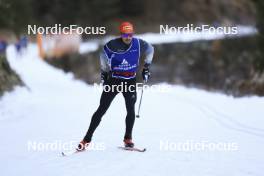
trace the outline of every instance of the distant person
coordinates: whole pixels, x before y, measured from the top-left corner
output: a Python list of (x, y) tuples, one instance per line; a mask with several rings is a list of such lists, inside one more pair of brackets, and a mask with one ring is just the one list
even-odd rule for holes
[(22, 48), (27, 48), (28, 44), (28, 38), (26, 36), (22, 36), (20, 39), (20, 43)]
[(15, 45), (17, 53), (20, 54), (22, 54), (23, 50), (25, 50), (26, 49), (28, 44), (28, 40), (26, 36), (22, 36), (16, 43)]
[(15, 46), (17, 53), (19, 53), (20, 55), (21, 51), (21, 45), (18, 41), (16, 44), (15, 42)]
[(150, 76), (150, 72), (149, 68), (153, 58), (154, 50), (153, 46), (141, 39), (134, 37), (134, 29), (132, 24), (128, 22), (123, 22), (119, 28), (121, 36), (110, 41), (104, 45), (103, 49), (100, 54), (101, 72), (101, 79), (104, 85), (108, 85), (112, 89), (108, 91), (103, 90), (100, 101), (100, 105), (93, 115), (90, 124), (89, 128), (86, 134), (83, 139), (79, 144), (76, 150), (81, 151), (85, 150), (88, 146), (92, 139), (92, 137), (102, 118), (105, 113), (109, 107), (112, 101), (119, 92), (114, 85), (127, 85), (127, 87), (131, 86), (132, 89), (125, 91), (121, 92), (125, 100), (126, 109), (127, 113), (125, 121), (126, 128), (124, 138), (123, 140), (125, 147), (129, 147), (133, 148), (134, 144), (132, 141), (132, 132), (134, 124), (135, 118), (135, 105), (137, 97), (136, 86), (136, 73), (139, 67), (139, 60), (142, 55), (144, 56), (144, 66), (142, 72), (143, 81), (147, 82)]
[(0, 54), (5, 53), (7, 46), (7, 42), (4, 40), (0, 40)]

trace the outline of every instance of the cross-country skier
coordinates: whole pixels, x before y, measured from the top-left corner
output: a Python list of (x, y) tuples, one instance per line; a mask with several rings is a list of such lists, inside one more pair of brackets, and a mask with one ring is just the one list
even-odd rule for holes
[(144, 66), (142, 72), (142, 76), (144, 81), (148, 80), (150, 76), (150, 72), (149, 68), (153, 58), (154, 50), (153, 46), (143, 40), (134, 37), (134, 30), (133, 25), (129, 22), (122, 22), (119, 28), (121, 35), (121, 37), (112, 40), (107, 43), (100, 54), (101, 72), (101, 79), (104, 85), (106, 85), (111, 88), (111, 91), (103, 91), (101, 96), (100, 103), (98, 108), (93, 115), (90, 124), (89, 128), (85, 136), (78, 146), (77, 151), (85, 150), (88, 146), (91, 141), (94, 132), (98, 126), (103, 116), (109, 107), (112, 101), (119, 92), (114, 85), (118, 85), (127, 86), (127, 88), (131, 85), (131, 89), (127, 89), (123, 89), (122, 93), (125, 99), (125, 103), (127, 112), (126, 119), (125, 118), (126, 129), (123, 142), (124, 142), (125, 147), (129, 147), (133, 148), (134, 144), (132, 141), (132, 130), (134, 125), (135, 117), (135, 105), (137, 97), (136, 88), (136, 73), (139, 66), (139, 60), (141, 56), (144, 56)]

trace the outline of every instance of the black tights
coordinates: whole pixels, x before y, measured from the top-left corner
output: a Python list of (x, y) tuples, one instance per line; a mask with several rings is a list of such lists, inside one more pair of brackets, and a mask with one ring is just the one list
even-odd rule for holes
[[(90, 124), (89, 128), (84, 138), (85, 142), (90, 142), (92, 138), (94, 132), (100, 123), (101, 120), (103, 116), (107, 110), (110, 106), (111, 103), (115, 97), (119, 92), (118, 91), (115, 86), (115, 88), (110, 91), (103, 91), (101, 96), (100, 103), (99, 107), (93, 115)], [(132, 132), (134, 124), (135, 118), (135, 105), (137, 97), (136, 88), (137, 87), (133, 87), (131, 91), (123, 91), (122, 93), (125, 99), (127, 114), (125, 122), (126, 124), (126, 129), (124, 139), (132, 139)], [(134, 79), (127, 80), (111, 78), (111, 79), (106, 82), (106, 85), (111, 85), (109, 86), (115, 85), (119, 85), (121, 84), (129, 86), (132, 85), (136, 86), (136, 80)]]

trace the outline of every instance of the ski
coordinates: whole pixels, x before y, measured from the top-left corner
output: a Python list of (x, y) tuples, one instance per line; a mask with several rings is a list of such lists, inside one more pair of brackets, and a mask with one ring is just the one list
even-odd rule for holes
[[(125, 147), (119, 146), (118, 148), (122, 150), (130, 151), (141, 152), (145, 152), (146, 150), (146, 148), (142, 148), (142, 149), (134, 147), (133, 148), (129, 147)], [(64, 157), (70, 156), (76, 154), (81, 153), (87, 151), (87, 150), (80, 151), (74, 150), (73, 151), (61, 152), (61, 155)]]
[(87, 150), (79, 151), (75, 150), (73, 151), (65, 152), (61, 152), (61, 155), (65, 157), (66, 156), (70, 156), (74, 154), (81, 153)]
[(147, 151), (146, 150), (146, 148), (140, 149), (141, 148), (132, 147), (134, 148), (128, 147), (123, 147), (119, 146), (118, 148), (123, 150), (130, 151), (143, 152)]

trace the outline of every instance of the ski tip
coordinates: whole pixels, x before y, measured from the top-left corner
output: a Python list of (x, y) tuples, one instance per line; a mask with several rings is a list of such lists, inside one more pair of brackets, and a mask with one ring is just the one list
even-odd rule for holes
[(146, 148), (142, 148), (144, 149), (139, 149), (135, 151), (141, 152), (145, 152), (146, 150)]
[(118, 148), (123, 150), (132, 151), (141, 152), (145, 152), (146, 150), (146, 148), (143, 148), (143, 149), (132, 147), (134, 148), (127, 147), (123, 147), (119, 146)]
[(77, 151), (79, 150), (73, 150), (75, 151), (66, 152), (68, 151), (64, 152), (61, 152), (61, 155), (64, 156), (68, 156), (79, 153), (86, 151), (88, 150)]

